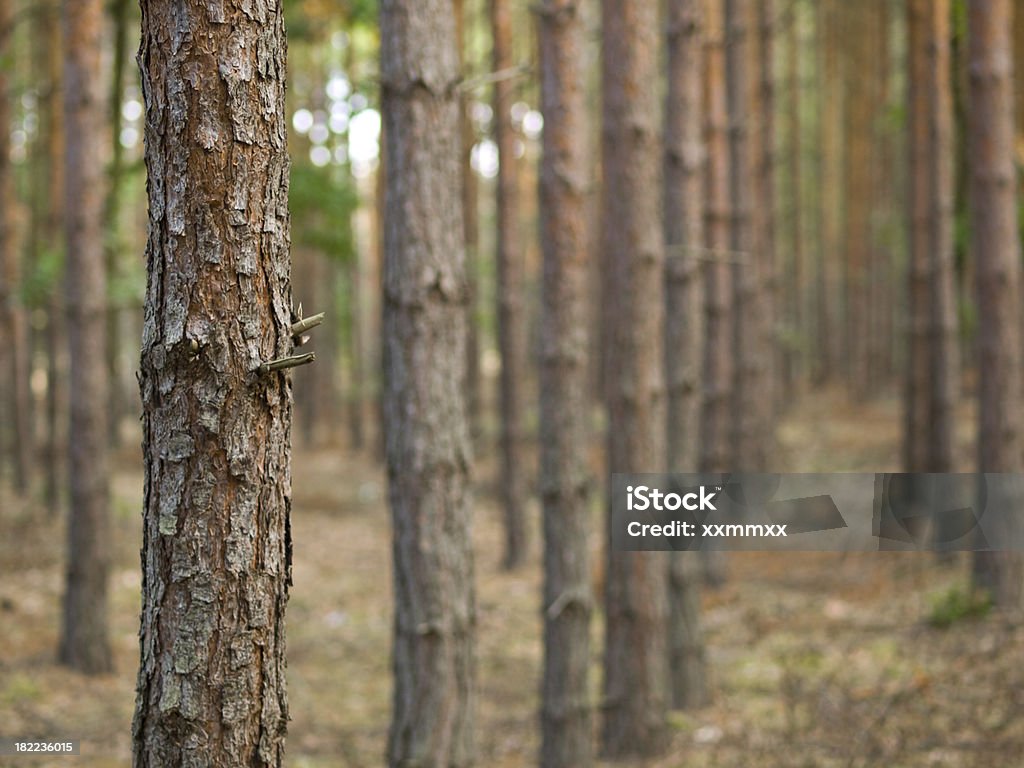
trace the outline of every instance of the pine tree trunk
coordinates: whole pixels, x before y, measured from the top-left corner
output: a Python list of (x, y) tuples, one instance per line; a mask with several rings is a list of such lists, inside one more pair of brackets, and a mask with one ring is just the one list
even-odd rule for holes
[(959, 365), (957, 314), (955, 299), (954, 226), (954, 133), (951, 79), (950, 30), (950, 0), (933, 0), (930, 5), (929, 42), (929, 142), (932, 179), (930, 187), (930, 260), (929, 407), (928, 472), (954, 472), (954, 425)]
[(100, 0), (84, 0), (64, 5), (64, 88), (67, 135), (65, 162), (66, 293), (70, 363), (71, 414), (68, 440), (70, 503), (67, 576), (59, 656), (62, 662), (85, 673), (104, 673), (113, 669), (107, 624), (107, 604), (109, 560), (109, 507), (106, 406), (108, 385), (105, 366), (105, 332), (106, 288), (102, 238), (103, 165), (96, 147), (101, 144), (103, 109), (97, 86), (101, 83), (100, 50), (103, 10)]
[[(702, 138), (703, 42), (703, 11), (700, 0), (671, 0), (667, 12), (668, 85), (665, 120), (664, 221), (667, 256), (665, 273), (666, 317), (665, 322), (667, 402), (667, 466), (670, 471), (694, 472), (698, 466), (703, 305), (700, 281), (703, 258), (704, 211), (703, 198), (704, 143)], [(673, 553), (670, 557), (669, 598), (669, 653), (673, 705), (682, 708), (701, 706), (707, 701), (706, 668), (699, 616), (698, 559), (694, 553)]]
[[(9, 454), (13, 471), (13, 486), (23, 495), (29, 488), (33, 464), (32, 458), (33, 438), (29, 416), (29, 338), (24, 308), (20, 296), (21, 284), (20, 255), (15, 233), (14, 198), (14, 172), (10, 151), (11, 108), (14, 97), (13, 83), (5, 70), (0, 72), (0, 123), (4, 135), (0, 139), (0, 361), (7, 379), (6, 400), (0, 407), (7, 409), (11, 443)], [(9, 0), (0, 0), (0, 57), (6, 62), (13, 60), (12, 9)], [(6, 388), (0, 386), (0, 396)]]
[[(983, 472), (1020, 472), (1022, 468), (1021, 412), (1020, 261), (1019, 257), (1016, 171), (1013, 160), (1013, 74), (1010, 35), (1013, 11), (1011, 0), (970, 0), (968, 7), (968, 64), (969, 68), (968, 149), (970, 181), (970, 210), (971, 252), (975, 262), (978, 317), (979, 416), (978, 447), (979, 470)], [(975, 552), (974, 574), (977, 585), (992, 590), (1000, 604), (1016, 606), (1020, 596), (1021, 558), (1018, 552)]]
[(928, 469), (928, 438), (930, 357), (929, 352), (929, 311), (930, 302), (929, 279), (932, 164), (936, 161), (931, 154), (932, 147), (929, 134), (931, 119), (929, 57), (931, 7), (933, 0), (907, 0), (908, 64), (907, 144), (910, 163), (908, 186), (909, 251), (907, 292), (908, 320), (908, 347), (904, 388), (903, 465), (906, 472), (922, 472)]
[[(522, 390), (526, 354), (523, 304), (524, 254), (520, 235), (519, 200), (519, 165), (515, 155), (516, 136), (512, 124), (511, 110), (514, 94), (513, 80), (503, 79), (494, 84), (494, 125), (500, 160), (497, 188), (497, 313), (500, 356), (501, 444), (502, 461), (501, 482), (505, 532), (503, 563), (508, 570), (523, 564), (527, 550), (527, 530), (524, 507), (523, 471), (524, 467), (523, 444), (524, 436)], [(507, 0), (491, 0), (493, 47), (492, 69), (500, 73), (513, 66), (512, 44), (513, 34), (511, 3)]]
[(725, 41), (724, 0), (704, 0), (706, 13), (705, 132), (707, 139), (705, 238), (708, 250), (708, 260), (704, 268), (705, 332), (703, 358), (703, 388), (699, 466), (702, 472), (733, 471), (729, 428), (732, 402), (733, 372), (733, 307), (731, 285), (731, 270), (728, 255), (731, 245), (730, 239), (728, 106), (725, 82)]
[(789, 328), (790, 334), (787, 345), (785, 379), (785, 387), (791, 398), (805, 373), (804, 361), (806, 324), (803, 311), (806, 287), (805, 282), (806, 270), (804, 248), (802, 204), (802, 146), (800, 104), (801, 77), (800, 66), (801, 44), (799, 26), (799, 10), (795, 3), (791, 3), (788, 12), (789, 36), (786, 47), (788, 89), (786, 104), (786, 120), (789, 141), (788, 158), (788, 176), (790, 184), (790, 234), (791, 240), (790, 267), (787, 271)]
[(821, 218), (822, 240), (821, 266), (822, 276), (817, 308), (820, 369), (817, 378), (820, 383), (833, 379), (840, 368), (839, 360), (844, 347), (840, 316), (837, 310), (839, 303), (836, 289), (839, 283), (838, 256), (843, 253), (842, 205), (845, 186), (843, 163), (843, 114), (841, 56), (839, 39), (840, 15), (836, 0), (820, 0), (821, 6), (819, 11), (822, 45), (821, 67), (822, 71), (821, 108)]
[[(615, 321), (608, 330), (608, 472), (617, 473), (662, 471), (665, 459), (664, 439), (665, 410), (663, 372), (663, 236), (660, 197), (660, 149), (656, 88), (659, 58), (658, 5), (644, 0), (603, 0), (602, 81), (604, 85), (602, 154), (604, 181), (603, 243), (610, 281), (609, 308)], [(666, 745), (667, 675), (667, 560), (662, 553), (616, 553), (609, 544), (606, 583), (605, 715), (602, 733), (603, 752), (613, 758), (659, 753)]]
[(145, 102), (149, 213), (148, 272), (140, 377), (145, 463), (142, 621), (133, 744), (134, 766), (200, 765), (281, 766), (288, 711), (285, 690), (285, 611), (291, 567), (290, 372), (260, 370), (261, 364), (292, 352), (286, 123), (284, 103), (285, 39), (281, 6), (231, 0), (201, 7), (156, 0), (143, 3), (140, 64)]
[(540, 376), (540, 481), (544, 537), (544, 665), (541, 714), (542, 736), (540, 763), (543, 768), (588, 768), (592, 763), (592, 708), (589, 688), (591, 595), (588, 541), (589, 528), (588, 411), (590, 388), (587, 341), (589, 280), (586, 195), (588, 164), (585, 91), (585, 31), (581, 0), (545, 0), (539, 11), (539, 30), (541, 106), (545, 120), (540, 178), (540, 230), (543, 259)]
[(457, 84), (460, 78), (456, 32), (450, 4), (441, 0), (384, 0), (380, 5), (381, 67), (387, 179), (386, 194), (384, 302), (385, 431), (394, 541), (395, 634), (393, 656), (395, 684), (388, 753), (389, 765), (452, 768), (469, 765), (473, 758), (473, 715), (475, 606), (467, 492), (468, 442), (464, 388), (467, 292), (459, 180), (461, 141)]
[[(472, 151), (476, 143), (475, 131), (469, 109), (471, 98), (464, 92), (460, 97), (461, 164), (461, 181), (463, 212), (463, 229), (466, 254), (467, 283), (469, 294), (467, 306), (466, 372), (465, 377), (467, 407), (471, 438), (475, 444), (481, 438), (482, 396), (478, 308), (477, 304), (479, 259), (478, 188), (476, 173), (471, 166)], [(468, 78), (470, 70), (468, 58), (466, 27), (471, 25), (471, 12), (465, 8), (465, 0), (453, 0), (452, 13), (456, 21), (457, 44), (460, 57), (460, 65), (463, 78)]]

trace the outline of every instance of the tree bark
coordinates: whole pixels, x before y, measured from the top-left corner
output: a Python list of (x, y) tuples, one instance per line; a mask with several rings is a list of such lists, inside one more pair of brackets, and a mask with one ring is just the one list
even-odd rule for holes
[[(523, 474), (524, 465), (523, 446), (524, 435), (522, 382), (525, 371), (526, 341), (523, 307), (524, 254), (520, 234), (519, 169), (515, 154), (516, 137), (511, 116), (514, 94), (514, 81), (505, 78), (494, 84), (494, 122), (500, 162), (497, 184), (497, 313), (500, 356), (501, 444), (502, 463), (501, 481), (505, 534), (503, 562), (505, 568), (512, 569), (522, 565), (527, 553), (527, 527), (524, 507)], [(491, 0), (493, 47), (492, 69), (501, 72), (513, 66), (512, 44), (513, 40), (512, 9), (508, 0)]]
[(103, 109), (97, 86), (101, 83), (100, 50), (103, 9), (100, 0), (84, 0), (64, 5), (64, 101), (67, 131), (65, 166), (66, 295), (70, 357), (70, 389), (72, 393), (69, 435), (69, 473), (70, 511), (68, 529), (68, 559), (59, 655), (61, 662), (86, 673), (108, 673), (113, 667), (108, 635), (109, 507), (106, 412), (108, 384), (105, 367), (105, 268), (102, 243), (103, 161), (96, 148), (101, 142)]
[[(602, 158), (603, 162), (603, 241), (611, 288), (608, 303), (615, 321), (608, 330), (608, 455), (609, 487), (612, 473), (661, 471), (665, 462), (663, 355), (664, 276), (658, 109), (655, 83), (658, 77), (659, 29), (657, 4), (642, 0), (604, 0), (602, 79), (604, 85)], [(657, 754), (666, 746), (667, 674), (667, 562), (662, 553), (615, 553), (609, 542), (606, 575), (606, 646), (604, 662), (605, 715), (602, 733), (602, 750), (610, 758)]]
[(725, 37), (724, 0), (704, 0), (706, 15), (705, 132), (707, 140), (705, 235), (709, 259), (704, 269), (705, 332), (703, 358), (703, 395), (699, 465), (702, 472), (733, 471), (729, 429), (733, 383), (733, 307), (731, 287), (731, 270), (728, 255), (731, 246), (730, 235), (728, 106), (725, 81)]
[(955, 296), (954, 231), (954, 141), (950, 40), (950, 0), (933, 0), (930, 6), (929, 43), (929, 74), (930, 120), (929, 141), (932, 175), (930, 202), (930, 262), (929, 405), (929, 472), (954, 472), (954, 424), (959, 370), (957, 312)]
[(540, 484), (544, 529), (544, 666), (541, 715), (542, 737), (540, 763), (543, 768), (588, 768), (592, 763), (592, 709), (589, 686), (590, 646), (589, 628), (593, 605), (591, 590), (588, 542), (589, 525), (588, 416), (590, 385), (587, 351), (589, 277), (586, 212), (588, 163), (585, 88), (585, 31), (581, 0), (545, 0), (539, 11), (539, 29), (541, 106), (545, 120), (540, 178), (540, 230), (543, 253), (540, 377)]
[[(5, 68), (0, 74), (0, 125), (3, 129), (0, 139), (0, 360), (5, 372), (7, 388), (0, 387), (0, 396), (7, 395), (1, 407), (6, 408), (10, 427), (10, 456), (13, 473), (13, 485), (18, 493), (25, 494), (29, 487), (32, 468), (33, 435), (31, 429), (29, 401), (29, 339), (24, 307), (20, 296), (21, 282), (20, 256), (15, 229), (15, 212), (14, 169), (10, 153), (11, 108), (14, 97), (13, 84)], [(6, 62), (13, 60), (12, 45), (13, 41), (12, 10), (9, 0), (0, 0), (0, 57)]]
[[(978, 465), (981, 472), (1020, 472), (1022, 468), (1021, 409), (1020, 269), (1015, 169), (1012, 150), (1014, 138), (1012, 54), (1010, 36), (1013, 9), (1011, 0), (968, 0), (968, 62), (969, 70), (968, 149), (970, 181), (971, 252), (975, 262), (978, 317)], [(1021, 556), (1016, 552), (975, 552), (973, 573), (977, 585), (992, 590), (998, 602), (1015, 605), (1020, 596)]]
[(467, 487), (469, 455), (464, 387), (467, 287), (459, 184), (461, 143), (457, 85), (460, 79), (456, 31), (450, 4), (441, 0), (385, 0), (380, 4), (381, 69), (387, 177), (386, 192), (384, 303), (385, 434), (393, 527), (395, 611), (393, 662), (395, 683), (388, 752), (390, 766), (454, 768), (471, 764), (473, 757), (473, 717), (475, 605)]
[(260, 364), (292, 353), (286, 121), (284, 103), (286, 45), (281, 4), (232, 0), (207, 4), (151, 0), (142, 3), (142, 38), (138, 57), (146, 106), (146, 159), (149, 209), (148, 272), (140, 375), (145, 463), (143, 550), (143, 599), (133, 747), (135, 766), (197, 765), (281, 766), (288, 713), (285, 685), (285, 609), (291, 577), (291, 389), (288, 371), (261, 372)]
[[(703, 303), (700, 283), (704, 236), (703, 177), (705, 154), (703, 138), (703, 10), (700, 0), (670, 0), (667, 11), (667, 45), (668, 77), (665, 123), (664, 182), (664, 221), (666, 245), (665, 294), (666, 298), (665, 353), (668, 411), (667, 427), (668, 471), (696, 472), (699, 452), (700, 384), (703, 325)], [(673, 705), (682, 708), (702, 706), (707, 700), (705, 653), (699, 618), (699, 578), (698, 557), (692, 553), (670, 554), (669, 599), (669, 655)]]

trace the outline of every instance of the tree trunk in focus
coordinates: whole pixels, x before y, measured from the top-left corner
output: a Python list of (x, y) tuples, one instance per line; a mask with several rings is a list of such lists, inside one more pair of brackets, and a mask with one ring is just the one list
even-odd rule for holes
[(285, 104), (285, 36), (281, 3), (252, 5), (242, 0), (202, 5), (165, 0), (148, 0), (142, 4), (142, 35), (138, 58), (146, 106), (145, 158), (148, 175), (149, 230), (145, 311), (140, 369), (145, 467), (142, 610), (136, 706), (132, 729), (135, 768), (177, 765), (282, 766), (288, 708), (285, 690), (285, 609), (291, 577), (291, 371), (260, 369), (262, 364), (293, 352)]

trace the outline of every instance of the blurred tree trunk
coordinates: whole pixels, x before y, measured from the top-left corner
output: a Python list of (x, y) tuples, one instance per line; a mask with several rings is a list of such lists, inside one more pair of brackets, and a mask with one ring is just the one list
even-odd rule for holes
[(64, 4), (64, 91), (67, 138), (65, 152), (65, 209), (68, 333), (70, 360), (71, 416), (68, 439), (70, 504), (67, 575), (59, 656), (62, 662), (85, 673), (106, 673), (113, 665), (108, 636), (109, 506), (106, 409), (108, 405), (105, 348), (106, 287), (102, 235), (103, 167), (101, 152), (103, 106), (99, 91), (101, 80), (100, 53), (103, 13), (101, 0), (86, 0)]
[[(664, 470), (665, 415), (663, 367), (664, 274), (658, 112), (656, 83), (659, 71), (659, 19), (657, 4), (642, 0), (603, 0), (603, 91), (603, 243), (610, 281), (607, 307), (616, 321), (608, 328), (608, 488), (612, 473), (655, 472)], [(658, 754), (666, 747), (667, 671), (667, 561), (663, 553), (617, 552), (608, 543), (606, 581), (605, 715), (602, 733), (602, 749), (609, 758)]]
[[(57, 275), (63, 273), (65, 247), (61, 236), (64, 220), (64, 128), (62, 56), (63, 40), (59, 9), (55, 5), (49, 5), (38, 16), (39, 35), (46, 53), (46, 95), (42, 133), (45, 138), (47, 205), (44, 245), (48, 258), (60, 261), (62, 268)], [(47, 383), (45, 409), (46, 433), (46, 450), (44, 496), (49, 516), (56, 517), (61, 505), (61, 486), (64, 413), (67, 401), (66, 375), (62, 353), (65, 348), (62, 291), (54, 284), (48, 299), (45, 338), (47, 366)]]
[(822, 72), (820, 133), (821, 149), (821, 211), (822, 251), (820, 255), (822, 276), (817, 305), (818, 345), (819, 370), (816, 377), (819, 384), (834, 378), (838, 370), (843, 348), (843, 333), (837, 333), (840, 328), (836, 289), (839, 278), (837, 260), (843, 249), (842, 213), (845, 184), (843, 176), (843, 112), (840, 31), (840, 12), (836, 0), (820, 0), (819, 21), (821, 32), (821, 66)]
[(954, 241), (955, 141), (951, 78), (950, 29), (951, 17), (949, 0), (933, 0), (930, 7), (929, 37), (930, 111), (929, 143), (932, 175), (930, 202), (930, 326), (929, 463), (929, 472), (950, 472), (955, 470), (955, 408), (958, 391), (958, 330), (955, 285)]
[[(703, 138), (703, 0), (670, 0), (667, 11), (668, 84), (665, 117), (664, 184), (664, 221), (666, 246), (665, 293), (666, 298), (665, 351), (668, 411), (667, 428), (667, 470), (685, 472), (698, 470), (703, 303), (700, 282), (703, 251), (704, 208), (703, 177), (705, 154)], [(682, 708), (702, 706), (707, 700), (705, 649), (700, 625), (697, 554), (683, 552), (670, 554), (669, 599), (669, 647), (673, 705)]]
[(757, 5), (757, 25), (759, 61), (755, 64), (760, 76), (757, 86), (761, 102), (760, 108), (763, 118), (759, 127), (760, 145), (755, 170), (758, 200), (755, 212), (761, 244), (761, 258), (765, 308), (764, 323), (767, 362), (772, 368), (774, 385), (770, 394), (772, 418), (784, 404), (780, 382), (781, 360), (777, 326), (780, 306), (776, 240), (778, 208), (776, 190), (777, 151), (775, 62), (776, 46), (775, 36), (778, 10), (775, 0), (761, 0)]
[(287, 157), (284, 89), (286, 44), (280, 3), (253, 7), (241, 0), (190, 7), (188, 24), (182, 22), (183, 6), (171, 0), (143, 2), (140, 66), (147, 113), (145, 144), (149, 208), (148, 273), (140, 375), (145, 465), (142, 610), (136, 706), (132, 729), (134, 766), (204, 765), (281, 766), (288, 713), (285, 685), (285, 609), (291, 577), (290, 373), (282, 370), (260, 371), (260, 364), (292, 353)]
[(802, 146), (800, 105), (801, 93), (799, 8), (795, 2), (791, 2), (786, 15), (787, 39), (785, 43), (786, 63), (785, 121), (788, 136), (787, 177), (790, 185), (789, 232), (790, 252), (786, 283), (787, 336), (784, 355), (785, 365), (781, 382), (787, 393), (786, 401), (791, 401), (800, 380), (804, 373), (805, 324), (803, 310), (805, 295), (805, 265), (802, 211)]
[[(511, 110), (514, 99), (514, 81), (504, 77), (494, 84), (494, 123), (500, 161), (497, 183), (497, 282), (496, 289), (499, 344), (501, 359), (500, 389), (501, 447), (502, 458), (501, 481), (505, 534), (503, 564), (508, 570), (523, 565), (527, 551), (527, 529), (524, 505), (523, 471), (524, 467), (523, 378), (525, 374), (526, 334), (523, 300), (524, 252), (520, 230), (519, 185), (519, 164), (515, 156), (517, 137), (512, 123)], [(492, 67), (494, 72), (502, 72), (513, 67), (513, 40), (512, 5), (508, 0), (491, 0), (493, 47)]]
[(5, 400), (0, 407), (6, 410), (10, 427), (10, 452), (14, 488), (22, 495), (28, 490), (33, 463), (32, 458), (33, 438), (30, 421), (28, 351), (29, 340), (24, 308), (21, 297), (21, 281), (20, 256), (15, 229), (15, 205), (14, 172), (10, 150), (11, 109), (14, 99), (13, 84), (9, 75), (12, 69), (9, 64), (13, 59), (13, 9), (9, 0), (0, 0), (0, 56), (7, 64), (0, 71), (0, 124), (3, 135), (0, 139), (0, 364), (5, 369), (6, 387), (0, 387), (0, 398)]
[(388, 752), (390, 766), (469, 766), (473, 759), (473, 718), (475, 601), (466, 491), (469, 457), (464, 385), (467, 293), (462, 213), (459, 191), (461, 138), (457, 84), (460, 78), (455, 25), (450, 3), (439, 0), (383, 0), (380, 9), (382, 103), (385, 128), (386, 190), (384, 309), (385, 432), (394, 540), (395, 633), (393, 655), (395, 683)]
[(349, 319), (349, 334), (350, 381), (347, 404), (349, 431), (349, 447), (356, 452), (363, 452), (365, 445), (365, 422), (364, 403), (366, 386), (364, 361), (365, 353), (365, 336), (364, 325), (362, 256), (360, 247), (355, 247), (346, 266), (347, 304)]
[(728, 110), (725, 83), (725, 49), (724, 0), (704, 0), (706, 13), (705, 130), (707, 141), (705, 236), (708, 252), (704, 275), (705, 333), (703, 349), (703, 388), (699, 466), (702, 471), (732, 471), (729, 427), (732, 403), (733, 365), (732, 341), (733, 309), (728, 252), (730, 248), (729, 163)]
[[(470, 92), (464, 90), (460, 95), (461, 167), (461, 181), (463, 212), (463, 229), (466, 254), (466, 269), (469, 298), (467, 304), (466, 372), (465, 377), (467, 406), (471, 437), (475, 444), (481, 437), (482, 402), (478, 304), (479, 238), (478, 209), (478, 187), (476, 174), (472, 167), (472, 153), (476, 140), (471, 111), (472, 96)], [(466, 27), (471, 25), (471, 11), (467, 10), (465, 0), (453, 0), (453, 15), (456, 21), (456, 31), (462, 76), (465, 80), (471, 75)]]
[(907, 472), (924, 472), (928, 469), (929, 437), (929, 326), (930, 298), (929, 284), (931, 192), (933, 157), (929, 135), (931, 119), (931, 98), (929, 93), (932, 77), (928, 70), (931, 63), (928, 48), (932, 43), (930, 29), (932, 0), (907, 0), (908, 64), (907, 142), (910, 165), (908, 185), (909, 253), (907, 295), (908, 317), (908, 347), (904, 390), (903, 465)]
[[(1011, 42), (1012, 0), (968, 0), (968, 56), (969, 76), (968, 143), (970, 183), (971, 252), (975, 261), (978, 316), (979, 414), (978, 451), (980, 472), (1020, 472), (1022, 468), (1021, 413), (1020, 260), (1016, 190), (1016, 171), (1013, 161), (1013, 76)], [(1021, 555), (1014, 552), (975, 552), (973, 569), (976, 585), (992, 590), (998, 602), (1016, 606), (1021, 590)]]
[(588, 768), (592, 763), (592, 710), (589, 687), (591, 595), (588, 541), (589, 528), (588, 407), (590, 400), (586, 308), (589, 286), (586, 192), (588, 168), (584, 50), (585, 31), (581, 0), (546, 0), (539, 10), (539, 28), (541, 107), (545, 119), (540, 177), (540, 230), (543, 255), (540, 373), (540, 481), (544, 537), (544, 668), (541, 715), (542, 739), (540, 763), (543, 768)]
[(113, 28), (113, 59), (108, 107), (111, 154), (107, 173), (109, 182), (104, 207), (104, 245), (107, 280), (106, 343), (108, 387), (108, 433), (112, 447), (119, 444), (119, 425), (128, 401), (123, 390), (120, 360), (120, 299), (112, 289), (119, 279), (121, 251), (124, 246), (119, 221), (124, 166), (123, 149), (120, 139), (121, 106), (127, 60), (128, 28), (130, 0), (113, 0), (109, 6)]
[(848, 94), (846, 157), (846, 235), (845, 240), (847, 297), (846, 332), (848, 343), (846, 366), (849, 391), (855, 400), (866, 400), (870, 391), (869, 368), (869, 289), (872, 248), (873, 169), (872, 165), (873, 125), (875, 110), (875, 83), (863, 67), (870, 67), (877, 53), (874, 27), (871, 22), (871, 9), (858, 3), (845, 5), (843, 12), (848, 67), (846, 74)]

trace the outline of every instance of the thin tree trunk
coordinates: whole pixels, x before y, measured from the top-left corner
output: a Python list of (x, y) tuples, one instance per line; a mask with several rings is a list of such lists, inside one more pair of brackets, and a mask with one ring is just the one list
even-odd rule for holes
[(704, 269), (705, 333), (703, 349), (703, 387), (699, 464), (701, 472), (732, 471), (729, 426), (732, 403), (733, 363), (732, 343), (733, 307), (731, 287), (730, 246), (728, 111), (725, 84), (725, 49), (724, 0), (704, 0), (706, 13), (706, 95), (705, 128), (707, 145), (705, 235), (709, 259)]
[(789, 148), (788, 157), (788, 174), (790, 185), (790, 234), (791, 240), (790, 267), (787, 271), (789, 327), (790, 335), (787, 345), (785, 385), (790, 397), (800, 384), (805, 372), (805, 336), (806, 326), (803, 308), (806, 294), (805, 276), (806, 272), (803, 232), (802, 201), (802, 147), (800, 103), (801, 80), (800, 59), (801, 44), (799, 28), (799, 10), (794, 1), (788, 8), (789, 38), (786, 45), (788, 89), (786, 107), (786, 123), (788, 127)]
[(285, 689), (285, 609), (291, 577), (291, 384), (288, 370), (262, 371), (260, 364), (292, 354), (285, 85), (285, 39), (281, 4), (257, 5), (237, 0), (191, 8), (185, 24), (182, 4), (170, 0), (144, 1), (139, 59), (147, 113), (145, 142), (149, 209), (148, 273), (140, 375), (145, 463), (142, 612), (136, 706), (133, 729), (134, 766), (205, 765), (282, 766), (288, 711)]
[(365, 350), (363, 320), (363, 292), (362, 255), (360, 247), (355, 247), (346, 269), (348, 293), (350, 381), (349, 385), (348, 400), (349, 447), (356, 452), (362, 452), (365, 446), (365, 404)]
[[(30, 484), (33, 438), (31, 430), (29, 402), (28, 335), (24, 309), (20, 296), (21, 286), (20, 256), (15, 230), (15, 214), (14, 170), (10, 153), (11, 108), (14, 96), (13, 87), (7, 68), (0, 68), (0, 124), (3, 135), (0, 139), (0, 362), (5, 370), (6, 380), (6, 400), (2, 407), (7, 409), (10, 427), (10, 452), (14, 487), (21, 495), (26, 492)], [(0, 57), (6, 62), (13, 60), (12, 47), (14, 31), (12, 27), (12, 9), (9, 0), (0, 0)]]
[[(642, 0), (603, 0), (603, 89), (603, 244), (606, 251), (604, 263), (610, 268), (608, 306), (616, 322), (608, 329), (608, 457), (609, 487), (612, 473), (661, 472), (665, 461), (663, 356), (663, 283), (663, 233), (661, 224), (659, 135), (657, 93), (651, 86), (658, 79), (659, 29), (657, 4)], [(602, 750), (610, 758), (657, 754), (666, 746), (667, 674), (667, 561), (662, 553), (617, 552), (608, 544), (606, 579), (605, 715), (602, 732)]]
[[(470, 433), (474, 443), (480, 440), (482, 433), (482, 394), (478, 308), (479, 235), (478, 212), (478, 187), (476, 174), (472, 167), (472, 152), (476, 142), (475, 130), (470, 112), (470, 95), (464, 92), (460, 95), (461, 167), (461, 181), (463, 213), (463, 229), (466, 254), (467, 283), (469, 292), (467, 307), (466, 372), (466, 396)], [(452, 13), (456, 21), (457, 46), (459, 51), (461, 72), (464, 79), (469, 77), (470, 67), (466, 29), (475, 17), (471, 9), (467, 9), (465, 0), (453, 0)]]
[[(668, 412), (667, 427), (668, 471), (693, 472), (698, 468), (703, 305), (700, 281), (704, 238), (703, 182), (704, 161), (703, 124), (703, 11), (700, 0), (673, 0), (669, 3), (667, 23), (668, 83), (665, 121), (664, 220), (666, 247), (665, 293), (666, 299), (665, 348)], [(670, 557), (669, 596), (669, 647), (673, 705), (682, 708), (702, 706), (708, 700), (705, 653), (699, 615), (699, 560), (694, 553), (673, 553)]]
[(820, 366), (817, 378), (820, 384), (833, 378), (839, 368), (838, 360), (843, 348), (843, 334), (837, 332), (840, 328), (836, 290), (838, 279), (836, 259), (843, 252), (842, 219), (843, 193), (845, 182), (843, 175), (843, 116), (841, 59), (839, 39), (840, 14), (835, 0), (822, 0), (819, 12), (822, 35), (821, 139), (822, 167), (821, 173), (822, 243), (823, 247), (820, 255), (822, 276), (822, 288), (819, 294), (817, 316)]
[[(1010, 34), (1013, 10), (1011, 0), (968, 0), (969, 101), (968, 126), (971, 252), (975, 262), (978, 317), (979, 397), (978, 463), (981, 472), (1020, 472), (1022, 468), (1021, 403), (1020, 270), (1015, 170), (1013, 159), (1013, 75)], [(1015, 606), (1020, 597), (1021, 558), (1018, 552), (975, 552), (974, 575), (977, 585), (992, 590), (998, 602)]]
[(592, 708), (589, 688), (591, 595), (588, 538), (589, 529), (588, 410), (590, 399), (586, 306), (589, 293), (587, 189), (588, 162), (585, 87), (585, 32), (581, 0), (545, 0), (539, 11), (539, 29), (541, 106), (545, 120), (540, 178), (540, 228), (543, 262), (540, 369), (540, 481), (544, 536), (544, 666), (541, 713), (542, 737), (540, 763), (543, 768), (588, 768), (592, 763)]
[(910, 167), (908, 183), (909, 252), (908, 275), (908, 346), (904, 395), (903, 465), (906, 472), (922, 472), (928, 469), (929, 410), (929, 309), (930, 301), (929, 278), (932, 165), (935, 161), (930, 140), (931, 108), (929, 90), (932, 84), (928, 47), (930, 43), (930, 8), (933, 0), (907, 0), (908, 55), (908, 135), (907, 139)]
[(464, 389), (467, 291), (459, 180), (461, 142), (457, 85), (460, 78), (456, 32), (450, 3), (439, 0), (382, 0), (380, 7), (382, 101), (385, 127), (386, 183), (384, 353), (387, 460), (393, 526), (395, 613), (393, 661), (395, 683), (388, 752), (390, 766), (467, 766), (473, 761), (473, 717), (475, 605), (467, 487), (469, 452)]
[(124, 172), (123, 149), (120, 138), (121, 105), (127, 59), (127, 41), (129, 0), (113, 0), (110, 6), (113, 25), (113, 62), (108, 109), (111, 153), (108, 174), (109, 181), (104, 208), (105, 254), (108, 305), (106, 315), (108, 389), (108, 428), (111, 445), (116, 446), (119, 442), (119, 423), (126, 409), (120, 362), (120, 314), (113, 288), (119, 277), (121, 250), (124, 246), (119, 226), (120, 202)]
[[(526, 339), (523, 309), (524, 253), (520, 235), (519, 202), (519, 169), (515, 154), (516, 137), (512, 123), (511, 111), (514, 95), (514, 81), (506, 79), (494, 84), (494, 122), (500, 162), (497, 184), (497, 284), (496, 288), (499, 347), (501, 358), (500, 393), (501, 409), (501, 481), (505, 534), (503, 562), (505, 568), (512, 569), (522, 565), (527, 553), (527, 530), (524, 506), (523, 479), (524, 460), (523, 451), (524, 430), (522, 381), (525, 371)], [(491, 12), (493, 43), (492, 71), (501, 72), (513, 66), (512, 44), (513, 34), (511, 3), (507, 0), (491, 0)]]
[(779, 311), (779, 269), (777, 263), (776, 232), (778, 215), (776, 189), (777, 149), (776, 144), (777, 134), (775, 116), (776, 95), (775, 68), (777, 9), (775, 0), (762, 0), (757, 4), (758, 12), (759, 60), (756, 65), (761, 77), (758, 85), (761, 102), (760, 109), (763, 118), (758, 129), (760, 140), (760, 156), (755, 159), (756, 165), (755, 171), (759, 201), (755, 209), (760, 240), (760, 260), (763, 271), (762, 280), (763, 299), (765, 303), (763, 320), (764, 340), (768, 347), (765, 352), (767, 363), (772, 366), (772, 376), (775, 385), (767, 396), (771, 399), (772, 417), (783, 404), (780, 385), (779, 346), (777, 327)]
[(64, 5), (64, 91), (67, 131), (65, 176), (66, 286), (70, 364), (71, 414), (68, 440), (70, 505), (66, 585), (59, 655), (61, 662), (86, 673), (106, 673), (113, 667), (108, 635), (109, 507), (106, 406), (108, 385), (105, 366), (105, 269), (102, 240), (103, 165), (97, 149), (102, 137), (102, 103), (97, 86), (101, 82), (100, 51), (103, 11), (100, 0), (84, 0)]
[(950, 0), (933, 0), (930, 5), (929, 46), (930, 147), (932, 176), (930, 202), (930, 323), (929, 408), (928, 471), (933, 472), (954, 472), (954, 425), (959, 365), (957, 314), (955, 301), (954, 246), (954, 140), (950, 46)]

